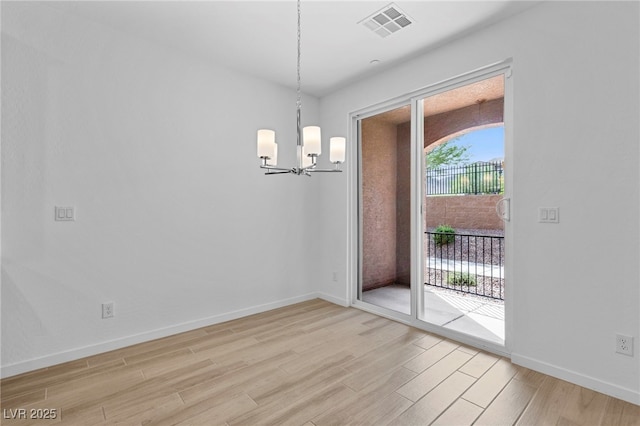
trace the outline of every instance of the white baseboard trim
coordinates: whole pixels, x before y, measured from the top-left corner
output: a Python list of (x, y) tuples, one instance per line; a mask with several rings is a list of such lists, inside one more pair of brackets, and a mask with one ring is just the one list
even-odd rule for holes
[(87, 357), (133, 345), (208, 326), (228, 321), (317, 298), (321, 298), (333, 303), (341, 304), (337, 299), (318, 293), (311, 293), (303, 295), (271, 302), (192, 321), (116, 339), (52, 354), (0, 367), (0, 378), (5, 378), (20, 374)]
[(316, 295), (319, 298), (334, 304), (344, 307), (348, 307), (351, 305), (350, 304), (347, 300), (343, 299), (321, 292), (317, 292)]
[(511, 360), (513, 363), (569, 382), (625, 401), (633, 404), (640, 405), (640, 391), (619, 386), (611, 383), (605, 382), (596, 378), (540, 361), (520, 354), (512, 353)]

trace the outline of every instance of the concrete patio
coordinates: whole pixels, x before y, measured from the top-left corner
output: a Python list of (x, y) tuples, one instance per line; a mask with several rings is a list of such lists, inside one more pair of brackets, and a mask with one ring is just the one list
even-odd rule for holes
[[(419, 318), (424, 321), (450, 329), (462, 332), (500, 345), (504, 345), (504, 303), (500, 301), (433, 287), (424, 285), (424, 304), (425, 310)], [(363, 292), (363, 301), (406, 314), (410, 314), (410, 292), (409, 287), (400, 285), (391, 285)]]

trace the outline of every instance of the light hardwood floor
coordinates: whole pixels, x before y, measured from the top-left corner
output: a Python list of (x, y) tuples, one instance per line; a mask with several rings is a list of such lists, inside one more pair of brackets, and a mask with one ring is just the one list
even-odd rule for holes
[(352, 424), (371, 425), (640, 425), (640, 407), (512, 364), (507, 360), (402, 324), (352, 308), (345, 308), (320, 300), (314, 300), (260, 314), (145, 343), (6, 379), (1, 382), (3, 417), (11, 417), (25, 408), (27, 417), (37, 408), (59, 410), (55, 420), (3, 420), (1, 424), (128, 425), (298, 425), (311, 426)]

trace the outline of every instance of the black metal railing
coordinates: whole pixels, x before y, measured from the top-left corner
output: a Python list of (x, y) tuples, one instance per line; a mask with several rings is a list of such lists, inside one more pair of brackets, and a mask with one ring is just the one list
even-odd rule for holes
[(504, 300), (504, 236), (496, 235), (450, 234), (428, 230), (425, 234), (425, 285), (433, 286), (500, 300)]
[(495, 194), (504, 193), (503, 162), (477, 162), (469, 165), (443, 167), (435, 169), (427, 169), (426, 174), (426, 195), (432, 195)]

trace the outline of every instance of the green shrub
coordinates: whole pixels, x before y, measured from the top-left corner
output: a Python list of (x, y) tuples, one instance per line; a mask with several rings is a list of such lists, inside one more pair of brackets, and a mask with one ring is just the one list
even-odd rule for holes
[(476, 278), (472, 275), (468, 273), (456, 272), (447, 275), (447, 284), (451, 285), (470, 286), (476, 286)]
[(435, 244), (439, 246), (453, 242), (455, 239), (455, 230), (451, 226), (447, 225), (439, 225), (435, 230), (436, 234), (433, 236)]

